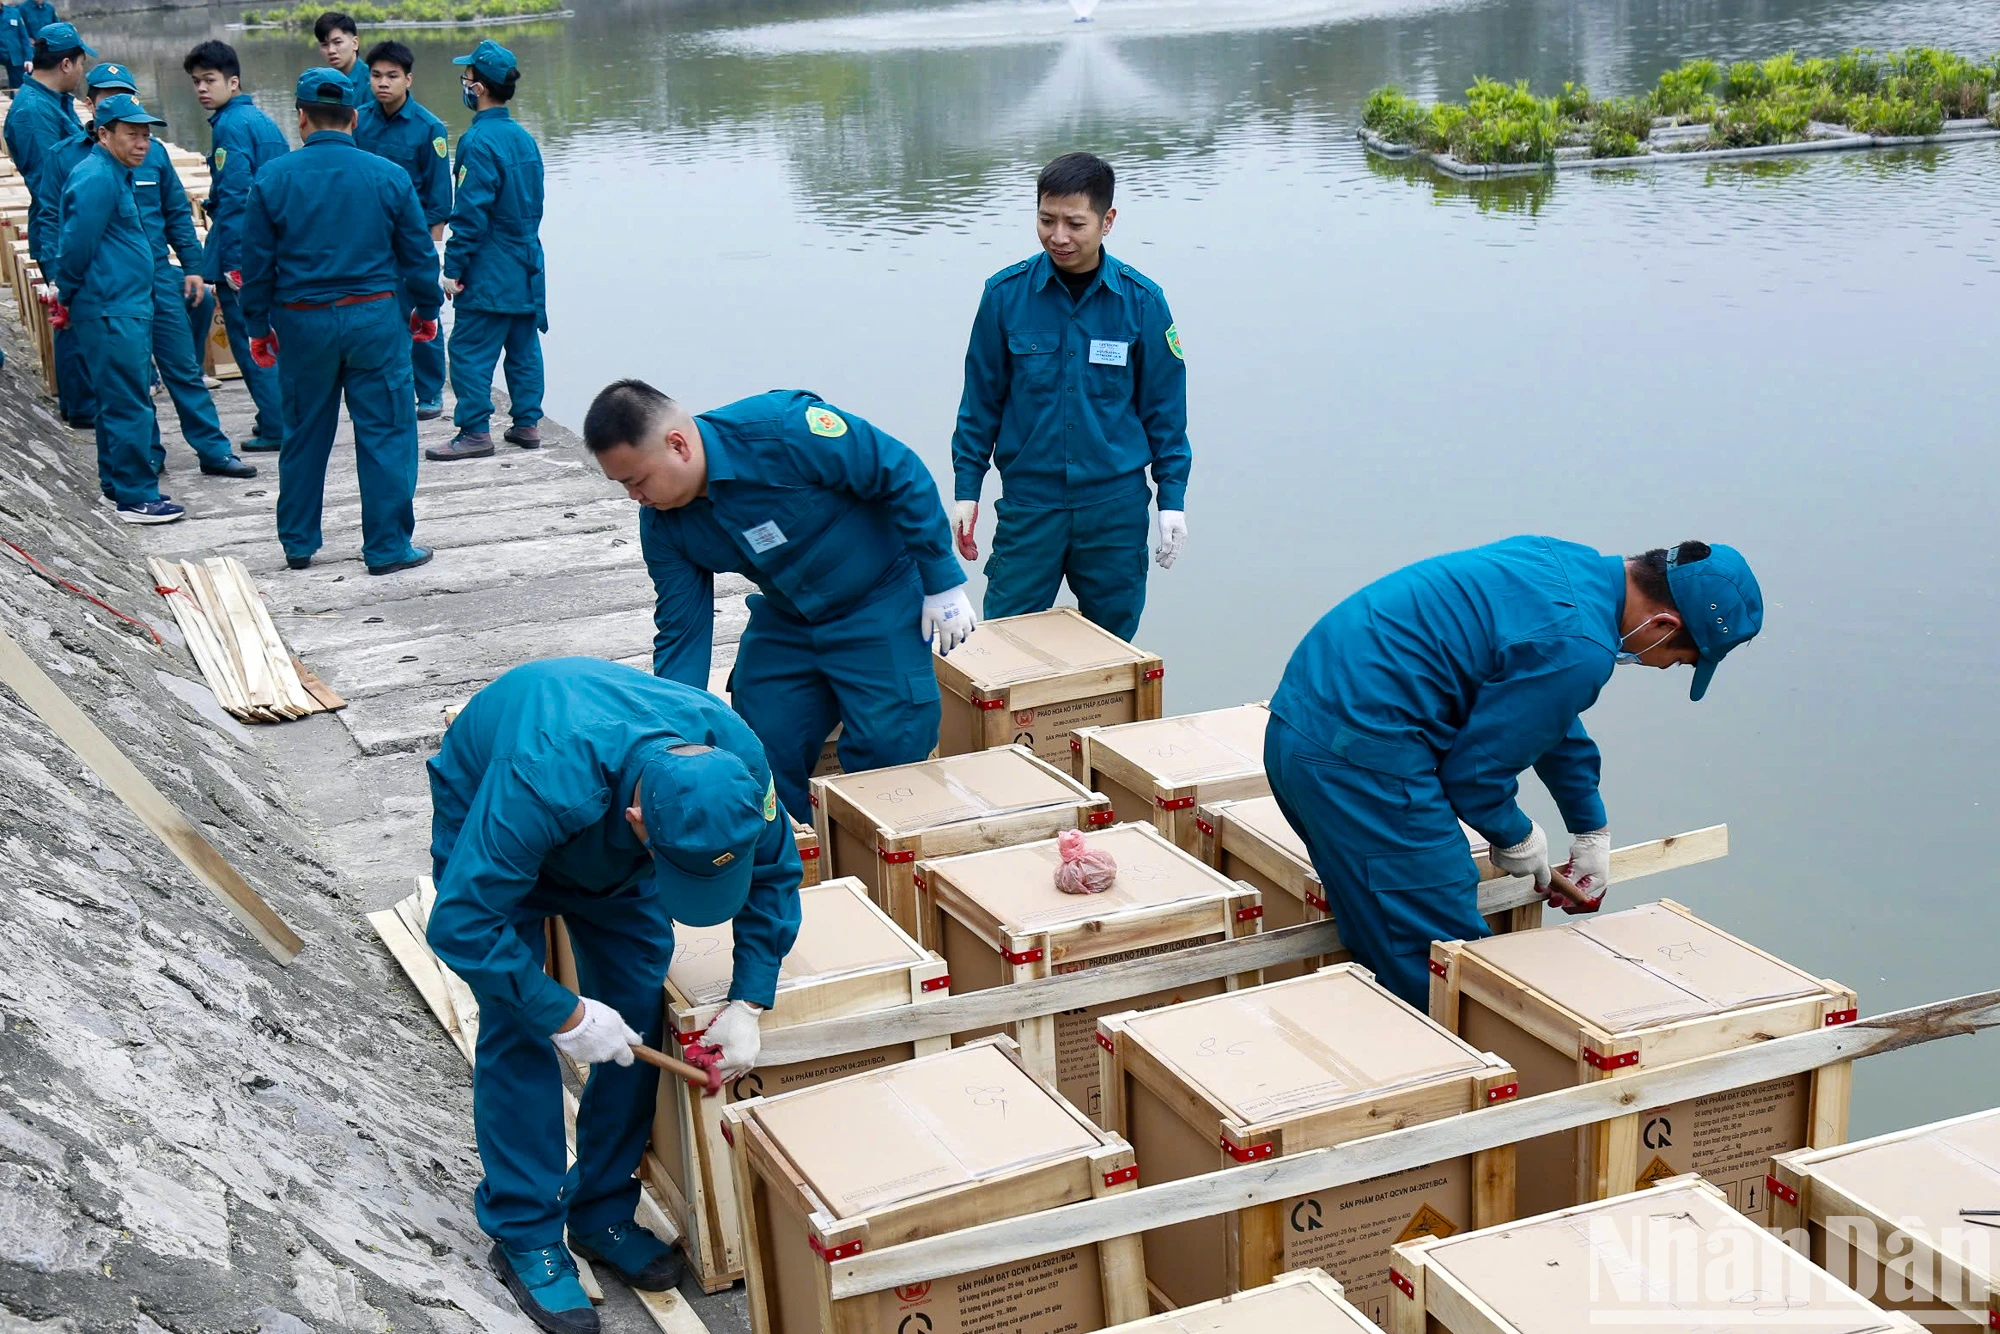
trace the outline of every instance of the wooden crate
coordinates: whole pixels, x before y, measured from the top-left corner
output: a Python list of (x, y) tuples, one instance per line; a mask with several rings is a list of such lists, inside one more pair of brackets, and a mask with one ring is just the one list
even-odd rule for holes
[(1270, 714), (1262, 702), (1198, 714), (1112, 726), (1079, 729), (1074, 740), (1076, 779), (1109, 797), (1120, 821), (1149, 821), (1180, 848), (1199, 855), (1202, 846), (1196, 808), (1202, 803), (1269, 795), (1270, 789), (1263, 762), (1263, 736)]
[(1807, 1329), (1829, 1334), (1917, 1334), (1922, 1327), (1907, 1317), (1883, 1311), (1829, 1276), (1729, 1205), (1721, 1190), (1694, 1175), (1666, 1178), (1656, 1189), (1578, 1206), (1550, 1215), (1456, 1236), (1420, 1240), (1396, 1246), (1390, 1334), (1518, 1334), (1622, 1328), (1745, 1334), (1758, 1330)]
[(814, 820), (832, 875), (859, 876), (896, 922), (927, 946), (935, 947), (938, 928), (928, 898), (916, 888), (915, 864), (919, 858), (937, 858), (1050, 838), (1065, 830), (1097, 827), (1112, 822), (1110, 804), (1022, 746), (1009, 745), (987, 751), (951, 756), (859, 774), (813, 780), (811, 788)]
[[(1233, 882), (1173, 846), (1148, 825), (1118, 825), (1090, 836), (1092, 845), (1111, 853), (1119, 868), (1114, 887), (1098, 895), (1066, 895), (1053, 887), (1058, 845), (1051, 841), (919, 863), (918, 871), (942, 922), (938, 948), (950, 966), (959, 994), (1195, 947), (1255, 933), (1261, 928), (1262, 896), (1251, 887)], [(1253, 972), (1015, 1022), (1002, 1028), (1019, 1042), (1030, 1069), (1056, 1085), (1067, 1099), (1093, 1117), (1100, 1115), (1096, 1022), (1106, 1014), (1176, 1003), (1262, 980)]]
[(1134, 1156), (1122, 1139), (1102, 1132), (1027, 1069), (1013, 1043), (996, 1036), (957, 1050), (725, 1110), (746, 1243), (746, 1283), (752, 1329), (758, 1334), (1082, 1334), (1147, 1315), (1139, 1240), (1130, 1236), (1032, 1257), (941, 1280), (835, 1301), (831, 1298), (828, 1266), (853, 1254), (1134, 1189)]
[(1962, 1208), (2000, 1209), (2000, 1110), (1988, 1110), (1838, 1147), (1800, 1150), (1776, 1157), (1769, 1182), (1775, 1226), (1797, 1248), (1804, 1239), (1811, 1259), (1842, 1282), (1891, 1309), (1916, 1313), (1927, 1328), (2000, 1329), (2000, 1242), (1992, 1216), (1980, 1221), (1959, 1216)]
[[(1836, 983), (1814, 977), (1698, 919), (1677, 903), (1664, 902), (1474, 942), (1442, 942), (1432, 947), (1430, 1015), (1475, 1046), (1495, 1052), (1514, 1066), (1529, 1097), (1589, 1081), (1625, 1077), (1680, 1060), (1853, 1020), (1856, 994)], [(1845, 1062), (1529, 1141), (1519, 1146), (1520, 1212), (1527, 1216), (1604, 1198), (1695, 1171), (1727, 1191), (1731, 1204), (1761, 1223), (1770, 1220), (1765, 1185), (1770, 1157), (1795, 1148), (1839, 1145), (1846, 1137), (1850, 1066)]]
[(825, 875), (823, 849), (817, 830), (812, 826), (794, 819), (790, 821), (794, 839), (802, 864), (802, 887), (812, 887), (821, 883)]
[[(1518, 1087), (1513, 1070), (1400, 1002), (1359, 965), (1345, 962), (1307, 976), (1145, 1012), (1109, 1016), (1097, 1025), (1106, 1128), (1125, 1136), (1139, 1159), (1142, 1186), (1219, 1171), (1503, 1104)], [(1310, 1265), (1328, 1269), (1373, 1321), (1387, 1318), (1390, 1244), (1420, 1235), (1445, 1235), (1514, 1218), (1514, 1150), (1508, 1145), (1325, 1191), (1145, 1232), (1146, 1269), (1155, 1307), (1182, 1306), (1253, 1288), (1288, 1270)]]
[[(644, 1174), (680, 1227), (682, 1242), (704, 1288), (715, 1292), (743, 1275), (740, 1221), (721, 1123), (726, 1105), (809, 1086), (948, 1049), (948, 1038), (895, 1044), (796, 1065), (760, 1068), (736, 1079), (717, 1097), (700, 1097), (683, 1081), (663, 1078)], [(851, 878), (834, 880), (801, 892), (802, 921), (798, 940), (783, 962), (775, 1004), (760, 1021), (765, 1032), (821, 1019), (884, 1012), (939, 999), (950, 993), (944, 963), (904, 934), (869, 899), (865, 887)], [(712, 928), (676, 927), (676, 949), (666, 982), (667, 1027), (681, 1046), (696, 1041), (725, 1003), (732, 973), (732, 933), (728, 923)]]
[(1347, 1300), (1340, 1283), (1319, 1269), (1311, 1268), (1282, 1275), (1270, 1284), (1236, 1295), (1116, 1327), (1106, 1334), (1382, 1334), (1378, 1326)]
[[(1332, 912), (1303, 841), (1282, 814), (1273, 796), (1213, 802), (1196, 808), (1196, 826), (1201, 839), (1201, 859), (1229, 878), (1250, 884), (1261, 891), (1266, 931), (1327, 920)], [(1332, 956), (1317, 956), (1263, 970), (1267, 982), (1308, 975), (1325, 964), (1347, 961), (1352, 956), (1344, 950)]]
[(1048, 763), (1064, 768), (1070, 764), (1070, 737), (1077, 728), (1157, 718), (1162, 714), (1164, 669), (1160, 658), (1116, 638), (1088, 621), (1070, 607), (985, 622), (948, 657), (933, 658), (942, 704), (939, 755), (963, 754), (1010, 744), (1023, 744)]

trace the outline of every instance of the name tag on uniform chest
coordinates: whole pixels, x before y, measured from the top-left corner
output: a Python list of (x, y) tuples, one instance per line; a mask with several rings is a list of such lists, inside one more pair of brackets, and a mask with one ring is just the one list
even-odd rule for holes
[(767, 521), (752, 528), (743, 531), (742, 535), (754, 553), (761, 554), (786, 543), (788, 539), (774, 521)]
[(1103, 340), (1093, 339), (1090, 344), (1089, 363), (1098, 365), (1123, 366), (1128, 365), (1128, 354), (1129, 344), (1123, 341)]

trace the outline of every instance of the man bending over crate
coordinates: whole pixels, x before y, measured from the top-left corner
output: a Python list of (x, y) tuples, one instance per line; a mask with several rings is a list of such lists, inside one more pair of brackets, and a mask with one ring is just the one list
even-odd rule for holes
[(1573, 837), (1568, 869), (1586, 906), (1563, 905), (1566, 911), (1594, 911), (1610, 881), (1610, 840), (1599, 785), (1600, 754), (1579, 719), (1619, 665), (1694, 666), (1691, 699), (1700, 701), (1721, 658), (1760, 631), (1764, 606), (1755, 576), (1736, 550), (1693, 541), (1623, 559), (1554, 538), (1524, 536), (1419, 562), (1360, 589), (1322, 618), (1295, 650), (1270, 706), (1264, 757), (1276, 802), (1306, 844), (1347, 948), (1404, 1001), (1426, 1009), (1430, 942), (1489, 935), (1477, 906), (1478, 873), (1458, 822), (1489, 839), (1496, 868), (1533, 879), (1545, 895), (1552, 881), (1548, 838), (1517, 804), (1518, 774), (1531, 766), (1547, 788)]
[[(660, 1292), (679, 1283), (681, 1259), (633, 1221), (640, 1189), (635, 1177), (652, 1125), (657, 1082), (651, 1067), (633, 1064), (633, 1043), (657, 1047), (663, 1034), (663, 983), (674, 948), (673, 923), (734, 925), (731, 1000), (705, 1033), (730, 1079), (756, 1064), (759, 1013), (774, 1002), (779, 967), (799, 932), (801, 861), (778, 805), (762, 746), (738, 716), (707, 692), (596, 659), (563, 657), (518, 666), (472, 697), (427, 765), (434, 812), (432, 853), (437, 895), (426, 936), (435, 953), (467, 983), (480, 1004), (474, 1077), (474, 1129), (485, 1175), (475, 1197), (477, 1221), (496, 1242), (489, 1261), (528, 1316), (551, 1334), (595, 1334), (600, 1324), (579, 1281), (570, 1250), (611, 1268), (631, 1286)], [(592, 1066), (576, 1119), (576, 1165), (567, 1171), (559, 1051)], [(545, 919), (565, 919), (583, 998), (544, 973)]]

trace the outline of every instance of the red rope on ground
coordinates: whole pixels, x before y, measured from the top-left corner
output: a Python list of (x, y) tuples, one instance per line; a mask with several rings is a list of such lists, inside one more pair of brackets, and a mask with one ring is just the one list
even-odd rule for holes
[(121, 611), (58, 575), (18, 545), (5, 539), (0, 539), (0, 545), (7, 546), (44, 577), (61, 588), (94, 604), (121, 620), (145, 632), (155, 644), (164, 644), (163, 639), (150, 625)]

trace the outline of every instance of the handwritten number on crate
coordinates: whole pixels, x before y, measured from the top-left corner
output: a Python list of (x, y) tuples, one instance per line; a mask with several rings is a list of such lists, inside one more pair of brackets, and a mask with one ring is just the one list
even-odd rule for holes
[(974, 1086), (965, 1086), (965, 1092), (971, 1100), (971, 1105), (975, 1108), (997, 1108), (1001, 1118), (1005, 1119), (1007, 1106), (1006, 1089), (1000, 1086)]

